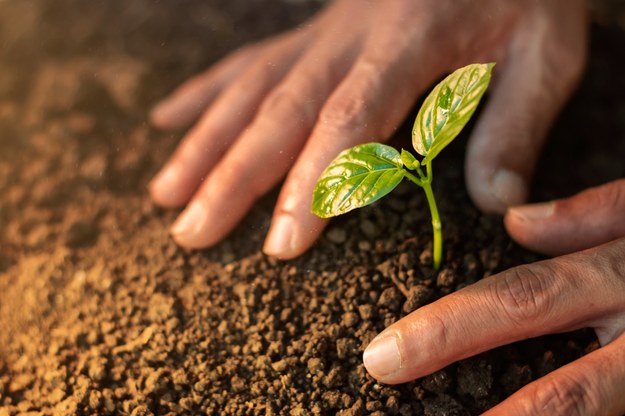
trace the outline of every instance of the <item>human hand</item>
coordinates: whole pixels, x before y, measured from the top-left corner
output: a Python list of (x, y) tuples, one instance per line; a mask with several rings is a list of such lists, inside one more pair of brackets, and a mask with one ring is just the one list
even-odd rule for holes
[(385, 1), (337, 0), (308, 24), (276, 38), (241, 49), (206, 72), (187, 82), (154, 109), (151, 116), (154, 125), (164, 128), (180, 128), (197, 120), (166, 165), (148, 186), (154, 202), (165, 207), (187, 206), (170, 230), (175, 240), (184, 247), (197, 248), (213, 245), (229, 233), (256, 200), (288, 174), (277, 203), (264, 251), (279, 258), (292, 258), (304, 252), (320, 234), (326, 222), (309, 213), (313, 187), (322, 170), (341, 150), (365, 142), (387, 139), (406, 116), (418, 96), (439, 76), (472, 62), (498, 61), (490, 99), (470, 139), (466, 166), (469, 191), (477, 205), (485, 211), (503, 212), (507, 206), (522, 203), (546, 130), (577, 81), (585, 61), (586, 29), (584, 1), (527, 2), (522, 0), (488, 0), (477, 3), (469, 0), (393, 0)]
[(487, 413), (494, 415), (621, 415), (625, 413), (625, 265), (625, 179), (585, 191), (571, 198), (540, 204), (509, 208), (505, 218), (507, 229), (512, 237), (530, 249), (551, 254), (575, 253), (528, 265), (517, 267), (487, 278), (419, 309), (386, 329), (371, 342), (364, 354), (364, 363), (370, 374), (380, 381), (393, 384), (408, 381), (431, 373), (453, 362), (508, 343), (541, 335), (589, 327), (594, 329), (603, 347), (527, 385)]

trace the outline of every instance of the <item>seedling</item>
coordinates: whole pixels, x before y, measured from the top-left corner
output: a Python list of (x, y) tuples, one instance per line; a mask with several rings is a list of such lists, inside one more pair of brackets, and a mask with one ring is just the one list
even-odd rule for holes
[(489, 84), (494, 63), (469, 65), (455, 71), (436, 86), (425, 100), (416, 117), (412, 132), (412, 144), (417, 153), (424, 157), (420, 161), (409, 151), (402, 149), (401, 153), (391, 146), (378, 143), (369, 143), (356, 146), (341, 152), (322, 173), (314, 189), (312, 207), (313, 213), (323, 218), (333, 217), (373, 203), (390, 192), (405, 178), (424, 189), (431, 215), (433, 231), (433, 268), (439, 269), (442, 257), (442, 227), (437, 206), (431, 185), (433, 177), (432, 168), (432, 161), (460, 132), (472, 116)]

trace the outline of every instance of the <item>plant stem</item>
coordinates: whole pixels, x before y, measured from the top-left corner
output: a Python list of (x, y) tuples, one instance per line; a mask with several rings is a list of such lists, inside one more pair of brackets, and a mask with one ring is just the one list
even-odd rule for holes
[(411, 173), (405, 170), (404, 175), (411, 181), (424, 189), (428, 203), (431, 215), (433, 231), (433, 266), (437, 271), (440, 267), (442, 256), (442, 228), (439, 214), (435, 198), (431, 187), (432, 177), (431, 164), (426, 164), (427, 171), (427, 175), (426, 177), (419, 168), (419, 173), (422, 178), (421, 180)]
[(424, 188), (428, 202), (432, 218), (433, 234), (433, 266), (435, 270), (439, 270), (442, 258), (442, 226), (435, 198), (431, 186), (433, 180), (433, 176), (431, 162), (427, 162), (426, 166), (427, 179), (424, 181), (425, 185)]
[(421, 187), (424, 187), (424, 182), (408, 171), (409, 170), (404, 169), (404, 176), (410, 180), (412, 182)]
[(435, 270), (439, 270), (442, 257), (442, 227), (435, 198), (431, 186), (431, 182), (428, 181), (423, 184), (423, 189), (424, 189), (431, 213), (433, 233), (433, 266)]

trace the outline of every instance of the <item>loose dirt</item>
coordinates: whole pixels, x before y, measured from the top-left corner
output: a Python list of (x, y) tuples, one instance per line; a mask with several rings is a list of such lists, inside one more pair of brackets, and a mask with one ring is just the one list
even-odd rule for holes
[[(275, 192), (262, 199), (227, 241), (209, 250), (187, 252), (174, 245), (166, 230), (177, 213), (154, 208), (145, 192), (146, 184), (181, 137), (154, 131), (145, 122), (150, 103), (236, 46), (301, 22), (321, 5), (312, 1), (148, 1), (11, 0), (0, 2), (0, 282), (0, 415), (151, 414), (213, 414), (470, 415), (488, 409), (527, 383), (598, 347), (591, 331), (581, 331), (524, 341), (466, 359), (424, 378), (398, 386), (383, 386), (368, 376), (361, 362), (362, 350), (379, 331), (415, 309), (500, 270), (539, 259), (510, 242), (498, 217), (477, 212), (465, 192), (462, 165), (466, 137), (458, 139), (437, 161), (435, 185), (445, 228), (445, 262), (439, 273), (432, 270), (429, 216), (423, 196), (406, 184), (382, 202), (334, 221), (313, 249), (297, 260), (284, 262), (265, 257), (260, 251), (276, 196)], [(625, 176), (625, 95), (624, 30), (606, 24), (594, 27), (592, 56), (585, 82), (556, 125), (537, 172), (534, 200), (568, 195), (589, 186)], [(407, 129), (399, 131), (397, 143), (406, 145)]]

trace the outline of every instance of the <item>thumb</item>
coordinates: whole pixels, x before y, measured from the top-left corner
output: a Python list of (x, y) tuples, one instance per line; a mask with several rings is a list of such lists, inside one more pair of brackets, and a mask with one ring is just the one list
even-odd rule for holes
[[(585, 20), (582, 12), (565, 22), (552, 22), (544, 17), (530, 18), (523, 22), (512, 39), (502, 67), (495, 69), (500, 71), (489, 100), (473, 132), (467, 149), (466, 176), (468, 190), (475, 204), (484, 211), (502, 213), (510, 206), (521, 204), (526, 200), (529, 183), (547, 131), (564, 103), (569, 97), (581, 74), (585, 60)], [(563, 31), (572, 36), (563, 38)], [(563, 26), (578, 25), (573, 28)]]
[(586, 190), (570, 198), (541, 203), (510, 208), (505, 215), (504, 221), (507, 229), (512, 238), (528, 249), (550, 255), (560, 255), (593, 247), (625, 236), (625, 216), (622, 215), (625, 210), (625, 178), (602, 186)]

